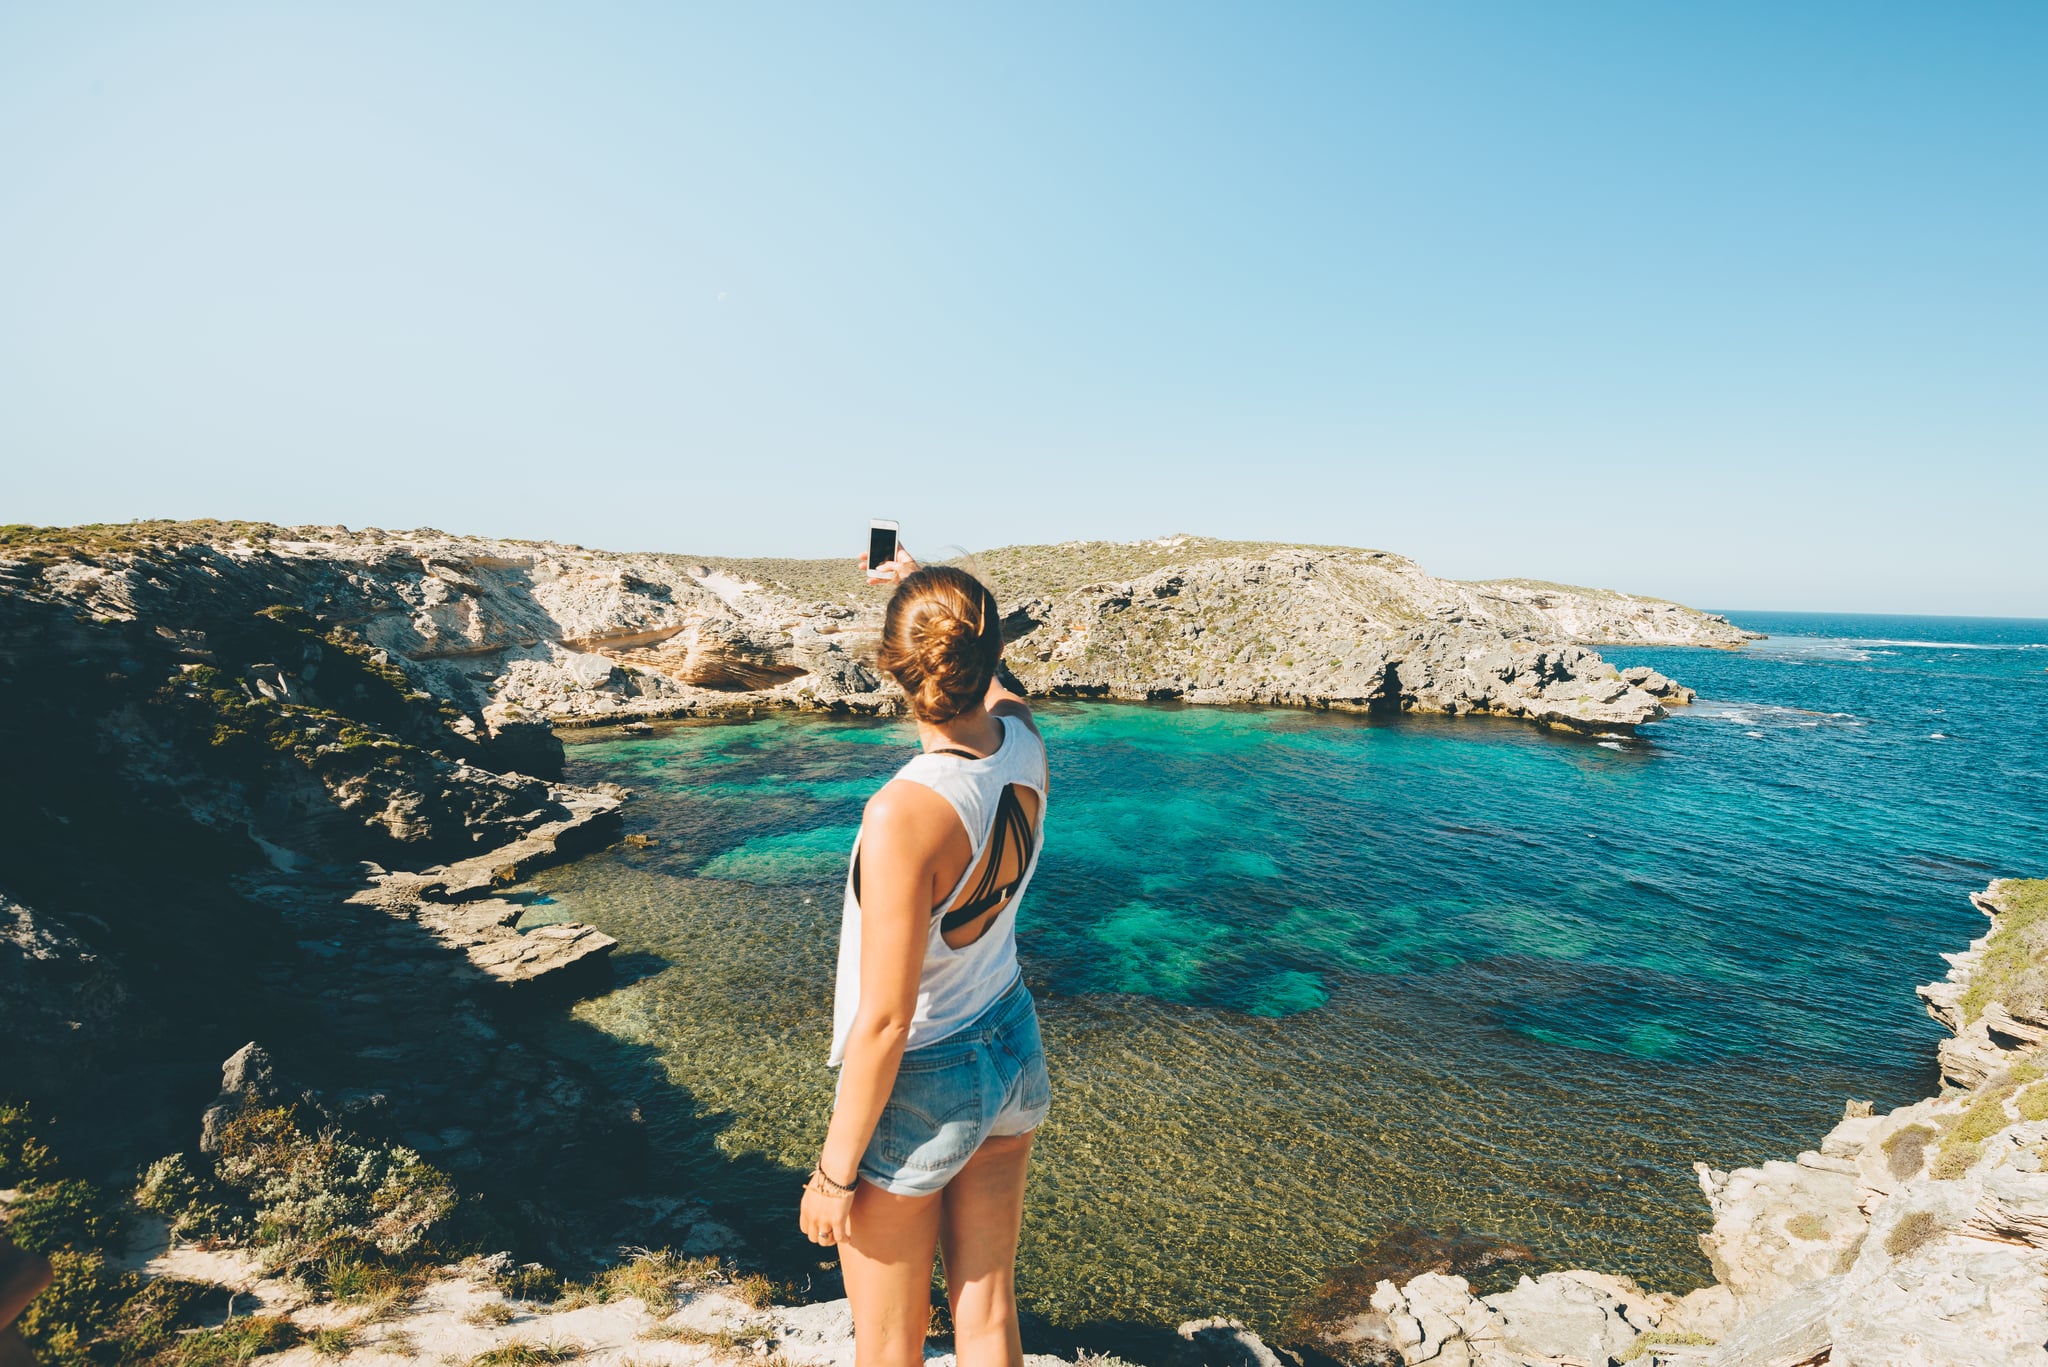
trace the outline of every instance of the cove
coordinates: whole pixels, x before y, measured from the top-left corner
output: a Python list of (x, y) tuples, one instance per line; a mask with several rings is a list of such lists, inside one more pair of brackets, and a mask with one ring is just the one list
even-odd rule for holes
[[(1910, 985), (1939, 974), (1936, 952), (1982, 931), (1961, 895), (1993, 874), (2036, 872), (2048, 796), (2040, 706), (2048, 697), (2043, 625), (1745, 616), (1775, 638), (1740, 652), (1607, 650), (1617, 665), (1649, 664), (1701, 690), (1702, 701), (1626, 740), (1589, 741), (1506, 722), (1169, 706), (1047, 703), (1038, 709), (1054, 763), (1046, 859), (1020, 923), (1020, 952), (1042, 1014), (1056, 1093), (1037, 1153), (1019, 1274), (1026, 1307), (1061, 1324), (1235, 1314), (1269, 1331), (1357, 1248), (1400, 1226), (1458, 1227), (1527, 1245), (1544, 1265), (1597, 1265), (1676, 1290), (1705, 1279), (1694, 1159), (1724, 1168), (1794, 1154), (1827, 1128), (1850, 1096), (1895, 1105), (1933, 1091), (1933, 1025), (1914, 1009)], [(572, 1010), (618, 1051), (565, 1026), (560, 1039), (641, 1101), (657, 1148), (749, 1235), (779, 1229), (823, 1131), (833, 1078), (823, 1064), (841, 884), (862, 801), (908, 754), (908, 726), (781, 714), (573, 744), (569, 777), (633, 787), (627, 827), (657, 843), (613, 850), (540, 874), (532, 920), (574, 916), (619, 937), (629, 970), (619, 988)], [(670, 1088), (645, 1082), (649, 1055)]]

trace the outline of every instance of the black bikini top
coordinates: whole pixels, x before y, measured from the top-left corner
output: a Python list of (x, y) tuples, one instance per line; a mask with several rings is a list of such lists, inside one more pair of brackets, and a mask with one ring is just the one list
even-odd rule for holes
[[(1002, 861), (1011, 840), (1016, 840), (1020, 849), (1028, 849), (1035, 834), (1029, 817), (1025, 812), (1013, 783), (1003, 787), (986, 851), (982, 872), (966, 902), (941, 916), (941, 933), (951, 931), (969, 923), (1004, 903), (1021, 886), (1030, 863), (1026, 858), (1016, 877), (998, 886)], [(856, 850), (851, 875), (856, 900), (860, 894), (860, 852)], [(955, 748), (928, 752), (975, 760), (985, 758)]]

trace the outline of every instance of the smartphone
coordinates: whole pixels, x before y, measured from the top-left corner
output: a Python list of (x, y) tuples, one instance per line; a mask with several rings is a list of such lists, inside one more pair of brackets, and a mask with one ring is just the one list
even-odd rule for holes
[(871, 522), (868, 564), (871, 573), (895, 559), (897, 554), (899, 524), (892, 520), (875, 519)]

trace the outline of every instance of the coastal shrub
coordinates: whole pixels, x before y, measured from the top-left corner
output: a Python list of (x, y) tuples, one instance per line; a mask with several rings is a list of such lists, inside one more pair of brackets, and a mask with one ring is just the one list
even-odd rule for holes
[(36, 1122), (26, 1105), (0, 1100), (0, 1187), (19, 1187), (48, 1172), (53, 1162), (51, 1152), (35, 1135)]
[(2019, 1094), (2016, 1101), (2016, 1107), (2023, 1121), (2035, 1122), (2048, 1120), (2048, 1081), (2033, 1083)]
[(506, 1325), (517, 1318), (517, 1312), (504, 1302), (494, 1301), (476, 1306), (464, 1316), (465, 1322), (477, 1327), (486, 1328)]
[(1996, 895), (2002, 913), (1961, 998), (1960, 1007), (1965, 1023), (1976, 1021), (1991, 1002), (2002, 1002), (2010, 1013), (2032, 1019), (2048, 1019), (2048, 880), (2002, 880)]
[(1946, 1130), (1929, 1174), (1937, 1180), (1953, 1180), (1963, 1175), (1981, 1154), (1983, 1142), (2013, 1123), (2003, 1104), (2017, 1089), (2010, 1083), (1991, 1088), (1979, 1096)]
[(216, 1293), (217, 1288), (176, 1278), (159, 1278), (146, 1283), (116, 1311), (104, 1337), (123, 1361), (138, 1362), (157, 1358), (178, 1344), (177, 1329), (200, 1303)]
[(409, 1149), (361, 1144), (331, 1129), (313, 1135), (302, 1130), (292, 1107), (246, 1110), (223, 1129), (216, 1175), (222, 1183), (239, 1192), (256, 1213), (256, 1242), (266, 1249), (269, 1269), (307, 1278), (334, 1253), (365, 1246), (392, 1257), (413, 1252), (454, 1212), (457, 1198), (451, 1181)]
[(92, 1367), (96, 1363), (117, 1359), (105, 1338), (121, 1309), (141, 1290), (140, 1278), (117, 1269), (101, 1250), (57, 1249), (46, 1254), (53, 1270), (53, 1282), (22, 1314), (16, 1325), (44, 1367)]
[(136, 1187), (133, 1199), (138, 1207), (165, 1216), (173, 1239), (208, 1245), (245, 1237), (248, 1231), (247, 1217), (233, 1206), (233, 1197), (210, 1175), (195, 1172), (182, 1154), (173, 1154), (151, 1164)]
[(125, 1236), (125, 1222), (116, 1204), (100, 1188), (81, 1179), (33, 1183), (11, 1208), (7, 1231), (9, 1239), (24, 1248), (47, 1254), (62, 1248), (96, 1248), (120, 1246)]
[(258, 1356), (287, 1350), (301, 1341), (302, 1333), (289, 1319), (281, 1315), (249, 1315), (230, 1319), (221, 1325), (184, 1336), (178, 1352), (171, 1361), (173, 1367), (237, 1367)]
[(1904, 1216), (1893, 1226), (1886, 1239), (1886, 1251), (1894, 1258), (1904, 1258), (1931, 1241), (1939, 1232), (1939, 1222), (1933, 1213), (1926, 1211), (1913, 1211)]
[(1887, 1169), (1892, 1177), (1902, 1180), (1909, 1179), (1918, 1174), (1924, 1165), (1926, 1147), (1937, 1138), (1937, 1131), (1931, 1126), (1917, 1123), (1897, 1131), (1885, 1140), (1882, 1149), (1886, 1156)]

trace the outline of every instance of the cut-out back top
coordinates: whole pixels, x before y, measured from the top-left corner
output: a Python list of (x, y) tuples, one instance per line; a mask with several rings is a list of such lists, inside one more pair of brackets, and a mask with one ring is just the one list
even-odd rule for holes
[[(1039, 861), (1045, 822), (1047, 763), (1042, 740), (1023, 719), (1001, 716), (1004, 738), (994, 753), (982, 758), (968, 758), (964, 752), (932, 751), (915, 755), (893, 777), (925, 785), (946, 799), (959, 817), (971, 842), (970, 858), (957, 884), (932, 910), (907, 1049), (926, 1047), (958, 1030), (999, 997), (1018, 976), (1015, 942), (1016, 915)], [(858, 1008), (861, 912), (859, 902), (860, 852), (857, 835), (846, 882), (836, 980), (833, 1034), (828, 1063), (838, 1067)], [(978, 937), (957, 948), (946, 943), (944, 935), (1000, 906)], [(1020, 872), (1006, 880), (1001, 877), (1002, 843), (1029, 844)], [(1036, 829), (1012, 791), (1013, 786), (1030, 790), (1037, 797)]]

